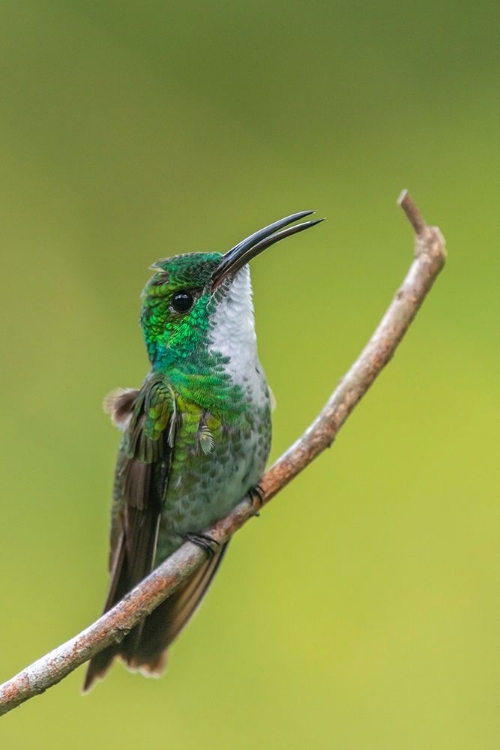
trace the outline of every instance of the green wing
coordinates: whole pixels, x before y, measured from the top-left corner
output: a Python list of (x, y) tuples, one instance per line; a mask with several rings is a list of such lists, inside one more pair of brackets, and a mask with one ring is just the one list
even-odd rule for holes
[[(168, 481), (172, 452), (175, 440), (176, 411), (174, 394), (162, 376), (152, 376), (147, 379), (140, 391), (123, 391), (115, 393), (106, 401), (105, 408), (112, 413), (113, 421), (124, 429), (116, 469), (110, 541), (110, 584), (104, 608), (105, 613), (153, 569), (162, 502)], [(114, 656), (121, 653), (125, 658), (134, 651), (143, 626), (137, 626), (123, 643), (108, 647), (90, 661), (83, 689), (88, 689), (96, 678), (106, 671)]]

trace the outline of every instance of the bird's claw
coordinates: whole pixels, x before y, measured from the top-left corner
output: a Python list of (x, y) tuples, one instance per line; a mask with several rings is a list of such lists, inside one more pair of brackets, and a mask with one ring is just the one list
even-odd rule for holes
[(254, 516), (259, 517), (259, 512), (262, 507), (264, 503), (264, 498), (265, 494), (263, 488), (258, 484), (252, 487), (251, 487), (248, 493)]
[(208, 535), (203, 534), (199, 533), (186, 533), (183, 538), (199, 547), (206, 552), (208, 558), (212, 558), (216, 552), (216, 548), (220, 546), (220, 543)]

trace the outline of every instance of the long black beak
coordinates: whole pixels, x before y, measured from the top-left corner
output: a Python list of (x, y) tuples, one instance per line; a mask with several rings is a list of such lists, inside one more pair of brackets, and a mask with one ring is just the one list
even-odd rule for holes
[(305, 222), (283, 229), (294, 222), (314, 213), (314, 211), (302, 211), (281, 219), (250, 235), (224, 254), (220, 263), (212, 275), (212, 292), (216, 289), (223, 280), (235, 273), (252, 259), (269, 247), (287, 237), (300, 232), (321, 222), (324, 219), (313, 220)]

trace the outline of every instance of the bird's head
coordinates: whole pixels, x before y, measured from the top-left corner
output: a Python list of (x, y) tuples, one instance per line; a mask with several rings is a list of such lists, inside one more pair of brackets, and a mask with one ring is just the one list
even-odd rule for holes
[(237, 335), (240, 327), (242, 332), (251, 323), (253, 332), (253, 320), (248, 262), (270, 246), (285, 238), (315, 225), (322, 220), (311, 220), (297, 224), (293, 223), (314, 212), (303, 211), (279, 220), (252, 234), (225, 253), (190, 253), (159, 260), (150, 267), (156, 272), (144, 288), (141, 321), (149, 357), (152, 363), (189, 362), (200, 350), (209, 348), (214, 329), (224, 327), (224, 321), (231, 321), (227, 335)]

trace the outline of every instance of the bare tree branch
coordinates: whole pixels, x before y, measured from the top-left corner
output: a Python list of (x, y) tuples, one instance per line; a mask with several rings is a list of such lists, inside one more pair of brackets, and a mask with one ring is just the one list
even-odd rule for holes
[[(336, 388), (320, 414), (295, 444), (291, 446), (266, 474), (261, 483), (265, 504), (324, 450), (331, 445), (343, 424), (381, 371), (391, 358), (445, 262), (446, 255), (444, 239), (437, 228), (427, 226), (406, 190), (401, 195), (398, 201), (415, 231), (415, 257), (405, 279), (372, 337), (358, 358)], [(135, 588), (111, 610), (78, 635), (55, 649), (0, 686), (0, 716), (60, 681), (75, 669), (111, 643), (122, 639), (143, 617), (147, 615), (172, 593), (202, 562), (205, 553), (198, 547), (187, 542)], [(228, 540), (254, 513), (251, 503), (245, 499), (229, 515), (206, 532), (220, 543)]]

